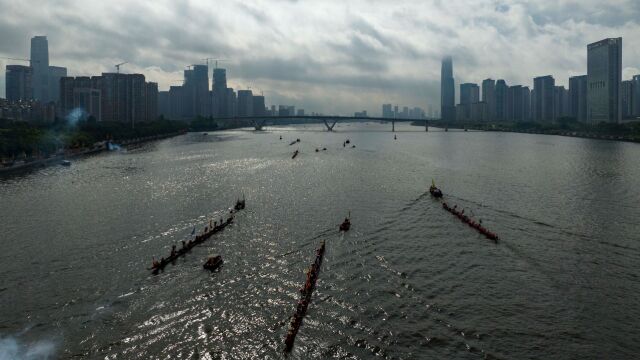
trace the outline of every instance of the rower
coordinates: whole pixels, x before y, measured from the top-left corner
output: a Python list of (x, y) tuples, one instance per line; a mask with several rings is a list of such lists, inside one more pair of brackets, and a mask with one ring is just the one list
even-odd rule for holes
[(156, 257), (153, 257), (152, 262), (152, 268), (155, 268), (161, 265), (160, 264), (155, 258)]
[(176, 246), (175, 243), (172, 247), (171, 253), (171, 257), (175, 256), (176, 254)]
[(182, 241), (182, 245), (183, 249), (186, 248), (186, 243), (183, 239)]

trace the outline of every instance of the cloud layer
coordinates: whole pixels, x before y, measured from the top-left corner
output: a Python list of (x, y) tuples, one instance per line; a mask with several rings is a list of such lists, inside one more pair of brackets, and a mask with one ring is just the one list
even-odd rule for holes
[[(402, 1), (356, 0), (345, 1), (289, 0), (148, 1), (38, 0), (0, 0), (0, 57), (29, 57), (30, 36), (48, 35), (51, 64), (68, 67), (70, 75), (92, 75), (114, 70), (113, 64), (129, 60), (122, 70), (142, 73), (165, 89), (182, 79), (182, 71), (187, 65), (201, 63), (208, 57), (225, 59), (230, 86), (264, 92), (268, 104), (293, 104), (311, 111), (345, 114), (364, 109), (379, 114), (381, 104), (388, 102), (411, 106), (439, 107), (440, 58), (447, 53), (453, 55), (455, 83), (478, 82), (486, 78), (505, 78), (508, 84), (532, 85), (533, 76), (552, 74), (559, 84), (567, 85), (569, 76), (586, 73), (586, 44), (607, 37), (623, 37), (623, 77), (640, 73), (640, 3), (636, 0), (546, 0), (528, 1), (454, 0)], [(0, 60), (0, 96), (4, 96), (4, 60)]]

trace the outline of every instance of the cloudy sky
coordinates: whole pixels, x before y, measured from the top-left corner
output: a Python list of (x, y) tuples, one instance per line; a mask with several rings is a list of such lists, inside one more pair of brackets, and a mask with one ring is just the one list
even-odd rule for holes
[[(608, 37), (623, 37), (623, 78), (640, 73), (640, 1), (636, 0), (420, 0), (412, 1), (390, 0), (214, 0), (95, 1), (91, 0), (0, 0), (0, 57), (28, 58), (30, 38), (35, 35), (48, 35), (51, 65), (67, 66), (70, 75), (95, 75), (114, 70), (113, 64), (128, 60), (122, 71), (143, 73), (149, 81), (158, 81), (161, 90), (181, 83), (183, 69), (188, 65), (200, 63), (207, 57), (228, 59), (220, 64), (226, 66), (230, 87), (264, 92), (268, 104), (291, 104), (312, 111), (346, 114), (362, 109), (378, 115), (382, 103), (439, 108), (439, 77), (441, 56), (453, 55), (456, 85), (463, 82), (480, 82), (485, 78), (504, 78), (508, 84), (532, 85), (533, 76), (552, 74), (560, 85), (567, 85), (569, 76), (586, 73), (586, 44)], [(0, 97), (4, 97), (4, 65), (12, 62), (0, 59)]]

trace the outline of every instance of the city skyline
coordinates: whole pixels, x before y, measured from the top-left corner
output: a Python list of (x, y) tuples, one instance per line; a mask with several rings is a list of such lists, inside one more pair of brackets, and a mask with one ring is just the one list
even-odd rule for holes
[[(271, 104), (295, 104), (308, 110), (332, 113), (351, 113), (362, 109), (377, 110), (382, 103), (407, 103), (426, 108), (440, 104), (440, 60), (446, 53), (454, 57), (456, 83), (479, 82), (484, 78), (505, 79), (510, 84), (521, 84), (532, 87), (534, 76), (552, 74), (559, 85), (567, 87), (569, 77), (586, 73), (586, 44), (610, 37), (625, 38), (622, 68), (623, 80), (639, 73), (640, 43), (640, 5), (630, 1), (602, 4), (590, 0), (575, 10), (569, 1), (528, 4), (516, 1), (468, 3), (460, 1), (448, 2), (446, 8), (437, 2), (392, 4), (380, 3), (374, 7), (366, 6), (367, 2), (356, 2), (347, 6), (334, 2), (310, 5), (303, 2), (224, 2), (214, 8), (203, 2), (190, 2), (187, 6), (160, 2), (151, 4), (103, 4), (69, 1), (53, 5), (33, 6), (4, 2), (1, 29), (4, 35), (0, 50), (0, 57), (28, 57), (28, 39), (36, 35), (47, 35), (49, 41), (50, 63), (67, 67), (71, 76), (90, 75), (114, 71), (113, 65), (127, 60), (122, 72), (144, 74), (147, 79), (159, 83), (160, 90), (167, 90), (179, 78), (187, 65), (202, 63), (208, 56), (228, 59), (222, 65), (235, 75), (228, 87), (242, 90), (251, 87), (254, 92), (264, 91)], [(2, 66), (24, 63), (0, 60)], [(0, 77), (0, 91), (4, 93), (4, 73)]]

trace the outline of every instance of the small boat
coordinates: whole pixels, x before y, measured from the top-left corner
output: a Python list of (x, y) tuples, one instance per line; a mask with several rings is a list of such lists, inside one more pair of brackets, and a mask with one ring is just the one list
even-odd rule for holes
[(443, 196), (443, 195), (442, 191), (435, 186), (435, 183), (432, 178), (432, 184), (429, 189), (430, 194), (434, 197), (437, 198), (442, 198)]
[(350, 144), (350, 140), (348, 138), (345, 142), (345, 144)]
[(298, 142), (296, 141), (292, 141), (290, 144), (290, 146), (295, 144)]
[(321, 150), (326, 151), (328, 149), (325, 147)]
[(394, 140), (397, 140), (397, 136), (395, 134), (394, 136)]
[(203, 132), (203, 136), (207, 136), (209, 134), (205, 132), (204, 134)]
[(352, 148), (356, 148), (356, 145), (352, 145)]
[(349, 211), (349, 216), (340, 224), (339, 229), (340, 231), (344, 231), (345, 232), (350, 230), (351, 223), (350, 222), (350, 213)]
[(319, 149), (317, 148), (316, 147), (315, 152), (319, 152)]
[(296, 150), (293, 154), (292, 159), (296, 158), (299, 153), (299, 150)]
[(243, 198), (242, 200), (238, 199), (234, 207), (235, 210), (240, 210), (244, 209), (246, 205), (246, 202), (243, 194)]
[(66, 166), (71, 166), (71, 162), (68, 160), (62, 160), (61, 163), (61, 165)]
[(221, 256), (212, 256), (214, 257), (209, 257), (205, 263), (203, 264), (203, 268), (212, 271), (216, 270), (221, 264), (222, 266), (223, 261)]
[(282, 136), (280, 135), (279, 139), (282, 140)]

